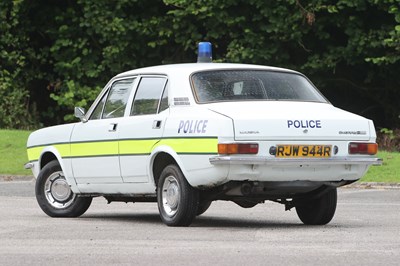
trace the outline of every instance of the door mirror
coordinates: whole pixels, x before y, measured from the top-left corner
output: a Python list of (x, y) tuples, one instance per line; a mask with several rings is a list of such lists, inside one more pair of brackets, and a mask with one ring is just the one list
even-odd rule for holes
[(84, 123), (88, 121), (85, 115), (86, 115), (85, 113), (85, 109), (81, 107), (75, 107), (74, 112), (74, 116), (78, 118)]

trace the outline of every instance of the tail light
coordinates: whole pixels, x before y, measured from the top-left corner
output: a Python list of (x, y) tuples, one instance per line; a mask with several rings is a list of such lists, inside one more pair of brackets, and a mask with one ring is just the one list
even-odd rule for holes
[(258, 153), (259, 145), (255, 143), (229, 143), (225, 144), (218, 144), (218, 153), (221, 154), (256, 154)]
[(374, 155), (377, 153), (378, 149), (378, 144), (374, 143), (360, 143), (353, 142), (349, 143), (349, 149), (348, 147), (349, 154), (363, 154)]

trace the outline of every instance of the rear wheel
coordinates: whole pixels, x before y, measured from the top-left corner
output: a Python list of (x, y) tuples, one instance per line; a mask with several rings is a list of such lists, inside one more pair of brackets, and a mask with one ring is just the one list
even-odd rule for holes
[(89, 207), (92, 201), (92, 197), (79, 197), (72, 192), (69, 185), (66, 180), (58, 161), (51, 161), (41, 170), (38, 176), (35, 187), (35, 192), (37, 201), (41, 209), (48, 215), (52, 217), (77, 217), (83, 214)]
[(162, 221), (169, 226), (189, 226), (192, 222), (197, 214), (199, 202), (199, 194), (197, 190), (190, 186), (178, 166), (172, 164), (165, 167), (160, 176), (158, 184), (157, 193), (158, 208)]
[(331, 188), (325, 193), (320, 197), (311, 200), (303, 203), (300, 205), (296, 206), (296, 211), (300, 219), (304, 224), (309, 225), (324, 225), (330, 222), (333, 217), (335, 213), (337, 202), (337, 188)]

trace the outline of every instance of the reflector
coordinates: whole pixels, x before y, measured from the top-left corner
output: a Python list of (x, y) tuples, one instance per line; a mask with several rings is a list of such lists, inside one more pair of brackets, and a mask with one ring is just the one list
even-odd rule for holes
[(258, 144), (254, 143), (231, 143), (227, 144), (218, 144), (218, 153), (221, 154), (257, 154), (258, 152)]
[(378, 144), (374, 143), (361, 143), (351, 142), (353, 143), (349, 143), (349, 154), (363, 154), (374, 155), (377, 153), (378, 149)]

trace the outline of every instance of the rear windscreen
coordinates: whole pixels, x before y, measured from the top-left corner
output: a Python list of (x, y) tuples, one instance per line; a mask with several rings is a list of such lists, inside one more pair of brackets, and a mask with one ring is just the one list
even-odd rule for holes
[(303, 101), (322, 102), (328, 102), (317, 89), (303, 76), (298, 74), (281, 72), (253, 70), (220, 70), (216, 71), (209, 71), (194, 73), (191, 78), (194, 92), (196, 98), (199, 103), (203, 103), (224, 101), (271, 100)]

